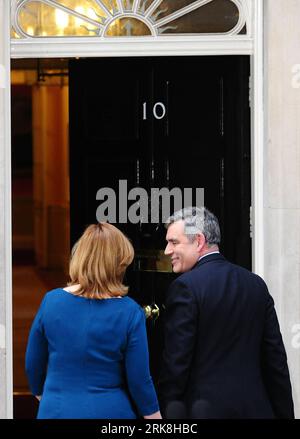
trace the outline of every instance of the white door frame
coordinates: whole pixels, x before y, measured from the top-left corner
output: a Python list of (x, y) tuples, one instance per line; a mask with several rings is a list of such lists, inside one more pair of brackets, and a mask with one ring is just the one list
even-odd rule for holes
[(13, 365), (12, 360), (13, 356), (12, 341), (12, 256), (11, 247), (12, 238), (11, 193), (11, 119), (10, 90), (11, 86), (10, 75), (10, 4), (5, 0), (0, 0), (0, 179), (1, 185), (0, 202), (1, 206), (0, 219), (0, 286), (1, 324), (0, 331), (1, 367), (0, 384), (1, 388), (0, 413), (7, 418), (13, 418)]
[[(253, 271), (264, 276), (264, 180), (263, 176), (264, 164), (264, 100), (263, 77), (264, 50), (263, 25), (264, 21), (263, 0), (254, 0), (251, 3), (252, 11), (251, 37), (242, 35), (232, 36), (201, 36), (146, 38), (126, 38), (103, 41), (97, 38), (90, 39), (82, 38), (67, 38), (61, 39), (51, 38), (36, 40), (32, 39), (22, 40), (10, 40), (10, 31), (7, 26), (5, 37), (10, 51), (11, 58), (39, 58), (62, 57), (117, 57), (140, 56), (184, 56), (193, 55), (197, 56), (210, 55), (250, 55), (251, 67), (250, 87), (251, 95), (251, 152), (252, 212), (251, 216), (252, 232), (252, 251)], [(4, 245), (7, 277), (5, 297), (7, 332), (6, 330), (7, 362), (6, 391), (7, 417), (12, 417), (12, 397), (13, 393), (12, 380), (12, 328), (11, 241), (11, 212), (8, 206), (11, 199), (10, 176), (9, 170), (5, 174), (5, 195), (6, 203), (5, 216), (6, 232)], [(10, 154), (11, 145), (10, 134), (5, 137), (5, 162), (8, 167), (11, 163)], [(5, 107), (8, 113), (5, 122), (8, 134), (10, 131), (10, 95), (8, 91), (5, 95)], [(7, 81), (11, 79), (7, 68)]]

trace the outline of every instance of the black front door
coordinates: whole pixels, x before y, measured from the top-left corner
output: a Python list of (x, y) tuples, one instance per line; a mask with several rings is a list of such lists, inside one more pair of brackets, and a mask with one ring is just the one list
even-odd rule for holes
[[(220, 221), (222, 236), (221, 252), (230, 260), (251, 269), (251, 246), (249, 225), (250, 191), (249, 76), (249, 58), (242, 56), (214, 57), (127, 58), (119, 59), (87, 59), (70, 61), (70, 180), (71, 202), (71, 242), (75, 242), (88, 224), (96, 222), (96, 211), (100, 212), (110, 193), (115, 195), (115, 208), (110, 213), (110, 218), (133, 242), (136, 252), (136, 258), (127, 275), (127, 282), (130, 286), (129, 294), (142, 305), (158, 305), (161, 316), (157, 319), (148, 319), (152, 375), (157, 376), (162, 343), (163, 305), (166, 290), (173, 277), (163, 256), (165, 244), (165, 231), (161, 222), (155, 223), (155, 207), (151, 201), (151, 189), (158, 188), (176, 189), (184, 196), (184, 189), (192, 188), (193, 205), (196, 201), (196, 188), (204, 188), (204, 204), (217, 215)], [(136, 188), (145, 190), (148, 194), (146, 216), (136, 209), (138, 199), (131, 190)], [(130, 221), (130, 207), (136, 214), (136, 221)]]

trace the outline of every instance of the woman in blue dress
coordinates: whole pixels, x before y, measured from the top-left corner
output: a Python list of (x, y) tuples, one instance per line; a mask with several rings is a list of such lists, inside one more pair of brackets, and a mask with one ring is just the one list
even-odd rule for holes
[(71, 257), (69, 274), (71, 281), (67, 287), (54, 289), (45, 295), (31, 328), (26, 353), (26, 371), (32, 393), (40, 400), (37, 418), (66, 418), (127, 419), (139, 417), (161, 419), (156, 393), (150, 374), (144, 311), (135, 301), (126, 296), (128, 288), (122, 284), (126, 268), (133, 261), (134, 253), (132, 245), (120, 230), (108, 223), (100, 223), (88, 227), (75, 246)]

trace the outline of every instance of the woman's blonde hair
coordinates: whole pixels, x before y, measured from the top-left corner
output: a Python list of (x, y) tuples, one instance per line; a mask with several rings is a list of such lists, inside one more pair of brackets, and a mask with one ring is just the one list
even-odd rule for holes
[(74, 285), (79, 284), (80, 288), (76, 291), (75, 295), (83, 295), (90, 298), (97, 298), (123, 296), (127, 294), (129, 288), (122, 284), (126, 269), (132, 262), (134, 255), (134, 250), (132, 245), (126, 236), (118, 229), (114, 226), (108, 223), (99, 223), (88, 226), (81, 237), (74, 246), (72, 251), (69, 269), (69, 273), (71, 281), (68, 285)]

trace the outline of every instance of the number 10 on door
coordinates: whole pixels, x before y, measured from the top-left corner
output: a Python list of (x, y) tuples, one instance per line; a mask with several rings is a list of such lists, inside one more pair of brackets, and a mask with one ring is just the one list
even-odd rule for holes
[[(158, 103), (155, 103), (152, 109), (152, 112), (155, 119), (160, 120), (164, 118), (166, 114), (166, 109), (165, 105), (161, 102), (156, 102)], [(144, 102), (143, 105), (143, 120), (147, 120), (148, 118), (148, 113), (147, 102)]]

